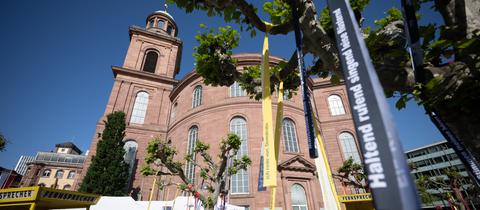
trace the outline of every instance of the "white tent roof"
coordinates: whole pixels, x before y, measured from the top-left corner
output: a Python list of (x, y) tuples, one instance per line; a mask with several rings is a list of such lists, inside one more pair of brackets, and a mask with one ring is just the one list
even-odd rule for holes
[[(102, 196), (96, 205), (92, 205), (89, 210), (147, 210), (149, 202), (147, 201), (136, 201), (128, 196), (124, 197), (120, 197)], [(191, 197), (187, 197), (179, 196), (173, 201), (152, 201), (150, 205), (151, 210), (163, 209), (163, 207), (174, 207), (171, 209), (187, 209), (187, 204), (189, 210), (204, 210), (200, 205), (200, 201), (197, 205), (195, 209), (195, 200)], [(235, 206), (233, 205), (227, 204), (227, 208), (224, 210), (244, 210), (244, 207)], [(70, 210), (86, 210), (86, 208), (76, 208), (74, 209), (67, 209)]]

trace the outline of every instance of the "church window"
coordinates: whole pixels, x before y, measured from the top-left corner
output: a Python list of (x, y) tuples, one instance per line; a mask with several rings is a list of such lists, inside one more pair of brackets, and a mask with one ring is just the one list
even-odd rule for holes
[(130, 121), (130, 123), (141, 124), (145, 123), (144, 122), (145, 117), (147, 109), (149, 98), (149, 94), (143, 91), (139, 91), (136, 96)]
[(284, 119), (283, 122), (283, 132), (285, 147), (285, 151), (288, 152), (293, 152), (297, 153), (299, 152), (299, 148), (297, 139), (295, 126), (293, 121), (289, 119)]
[(200, 86), (196, 86), (193, 92), (192, 103), (192, 108), (194, 108), (200, 106), (202, 103), (202, 86), (198, 85)]
[(230, 97), (237, 97), (246, 96), (246, 91), (240, 86), (238, 82), (235, 81), (230, 87)]
[(64, 185), (63, 190), (70, 190), (71, 189), (71, 185), (67, 184), (68, 185)]
[(157, 25), (158, 28), (163, 29), (164, 27), (165, 22), (162, 20), (158, 20)]
[(307, 200), (305, 190), (300, 184), (293, 184), (291, 188), (291, 197), (292, 209), (295, 210), (308, 210), (307, 204)]
[(178, 105), (177, 102), (175, 102), (172, 107), (171, 114), (171, 121), (175, 121), (174, 120), (176, 116), (177, 106)]
[[(198, 127), (196, 126), (194, 126), (190, 128), (188, 134), (188, 138), (187, 153), (188, 155), (192, 155), (194, 151), (198, 137)], [(188, 161), (186, 168), (186, 174), (188, 179), (192, 182), (194, 182), (195, 171), (195, 167), (193, 162), (192, 161), (196, 161), (194, 159), (191, 161)]]
[(169, 35), (173, 35), (172, 32), (173, 32), (173, 28), (169, 25), (167, 27), (167, 32)]
[(284, 90), (283, 93), (283, 99), (284, 101), (288, 101), (292, 98), (290, 98), (291, 91), (287, 90)]
[(144, 71), (152, 73), (155, 73), (156, 66), (158, 58), (158, 53), (154, 51), (150, 50), (151, 51), (147, 51), (144, 63), (143, 70)]
[(125, 143), (123, 149), (124, 147), (125, 152), (124, 159), (125, 163), (127, 163), (129, 167), (129, 175), (130, 177), (133, 172), (133, 170), (136, 158), (136, 154), (138, 146), (138, 145), (135, 141), (131, 140), (127, 140)]
[[(235, 158), (240, 158), (245, 155), (248, 155), (247, 134), (247, 124), (245, 119), (241, 117), (234, 117), (230, 122), (230, 132), (235, 134), (239, 136), (241, 140), (241, 145)], [(238, 171), (236, 175), (232, 175), (231, 180), (231, 187), (232, 193), (249, 193), (249, 178), (247, 170), (242, 169)]]
[(339, 136), (339, 138), (341, 146), (343, 153), (344, 159), (347, 160), (351, 157), (356, 163), (360, 164), (361, 162), (358, 150), (356, 145), (355, 140), (352, 134), (348, 132), (342, 132)]
[(330, 111), (332, 116), (341, 115), (345, 114), (345, 112), (341, 97), (337, 95), (330, 95), (328, 98), (328, 103)]

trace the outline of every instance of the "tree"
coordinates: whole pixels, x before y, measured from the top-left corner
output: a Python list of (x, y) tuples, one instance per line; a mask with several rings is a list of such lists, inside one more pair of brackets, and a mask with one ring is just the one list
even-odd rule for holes
[(0, 133), (0, 152), (4, 151), (6, 146), (7, 142), (6, 138), (4, 137), (2, 133)]
[[(468, 191), (472, 192), (477, 188), (471, 184), (467, 188), (466, 184), (470, 179), (467, 177), (463, 177), (456, 169), (450, 168), (446, 168), (443, 172), (444, 176), (438, 176), (434, 177), (426, 176), (420, 176), (416, 181), (417, 188), (423, 203), (430, 203), (437, 200), (448, 200), (454, 205), (461, 209), (465, 209), (472, 202), (472, 198), (469, 197), (465, 198), (462, 192)], [(434, 190), (438, 191), (439, 193), (435, 195), (431, 193)], [(468, 192), (466, 193), (468, 196)]]
[(368, 190), (368, 187), (366, 183), (366, 176), (364, 172), (363, 171), (363, 167), (362, 165), (355, 162), (351, 156), (349, 159), (343, 162), (342, 166), (338, 169), (336, 174), (334, 172), (333, 177), (337, 179), (347, 186), (351, 186), (357, 189), (361, 189)]
[[(149, 175), (162, 175), (175, 176), (179, 177), (182, 183), (180, 184), (169, 182), (162, 182), (162, 187), (170, 185), (177, 185), (178, 188), (185, 192), (191, 193), (194, 197), (199, 199), (205, 209), (213, 209), (217, 202), (219, 196), (228, 194), (226, 185), (228, 181), (228, 177), (235, 174), (240, 170), (244, 170), (251, 164), (251, 160), (245, 155), (238, 158), (237, 153), (241, 145), (240, 137), (234, 134), (228, 134), (227, 138), (222, 140), (220, 144), (220, 153), (218, 153), (218, 163), (214, 159), (209, 153), (209, 145), (197, 140), (195, 147), (191, 153), (186, 155), (183, 162), (175, 158), (177, 151), (169, 143), (157, 138), (150, 142), (147, 148), (147, 154), (145, 161), (147, 165), (142, 168), (142, 174), (146, 176)], [(204, 180), (200, 183), (194, 182), (195, 178), (191, 179), (184, 170), (184, 163), (185, 161), (199, 169), (199, 175)], [(165, 172), (160, 168), (156, 170), (151, 164), (155, 164), (166, 168), (169, 171)], [(203, 162), (197, 161), (197, 155), (202, 156)]]
[[(429, 23), (419, 27), (424, 53), (426, 82), (422, 84), (416, 83), (407, 52), (405, 48), (406, 44), (401, 12), (396, 8), (388, 9), (384, 18), (375, 21), (375, 28), (362, 27), (366, 43), (387, 97), (398, 97), (397, 108), (402, 109), (408, 100), (414, 99), (420, 104), (437, 112), (476, 157), (480, 160), (480, 129), (480, 112), (476, 111), (480, 100), (480, 50), (480, 1), (472, 0), (420, 0), (417, 9), (428, 8), (440, 13), (443, 18), (443, 23)], [(336, 48), (331, 19), (327, 8), (322, 9), (319, 19), (313, 0), (272, 0), (264, 3), (263, 10), (269, 14), (273, 26), (269, 32), (270, 36), (293, 32), (291, 8), (295, 4), (300, 16), (300, 25), (303, 36), (303, 53), (313, 55), (316, 63), (308, 68), (309, 74), (326, 78), (330, 77), (332, 82), (338, 83), (343, 76), (339, 63), (338, 51)], [(194, 55), (196, 59), (196, 70), (205, 80), (206, 84), (227, 86), (237, 81), (243, 86), (252, 97), (259, 96), (261, 92), (258, 68), (250, 68), (242, 72), (236, 69), (236, 60), (231, 57), (232, 49), (239, 43), (234, 29), (223, 28), (217, 33), (213, 30), (204, 31), (197, 36), (199, 44)], [(226, 22), (238, 24), (241, 30), (246, 30), (254, 37), (257, 30), (264, 32), (267, 28), (265, 22), (260, 18), (254, 5), (244, 0), (167, 0), (188, 12), (195, 10), (205, 11), (210, 16), (222, 16)], [(288, 62), (281, 65), (281, 69), (271, 76), (272, 85), (277, 84), (279, 79), (283, 80), (285, 90), (293, 92), (299, 85), (296, 56), (294, 51)], [(370, 0), (350, 0), (356, 18), (361, 27), (364, 19), (362, 12)]]
[(420, 176), (415, 182), (416, 182), (416, 185), (418, 193), (423, 204), (431, 204), (436, 201), (441, 200), (443, 201), (443, 197), (440, 193), (440, 195), (436, 195), (430, 192), (433, 189), (435, 189), (431, 181), (428, 177), (424, 176)]
[(118, 196), (127, 195), (127, 182), (129, 175), (128, 164), (124, 162), (124, 141), (123, 143), (125, 128), (125, 113), (121, 112), (115, 112), (108, 115), (105, 124), (105, 128), (102, 133), (101, 138), (97, 144), (96, 154), (92, 158), (92, 162), (80, 187), (79, 191), (84, 192), (100, 194), (106, 196)]

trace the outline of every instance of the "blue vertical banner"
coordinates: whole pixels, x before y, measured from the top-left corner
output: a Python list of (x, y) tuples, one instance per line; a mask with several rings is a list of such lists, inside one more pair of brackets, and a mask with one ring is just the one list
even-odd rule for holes
[(262, 147), (260, 160), (259, 175), (257, 189), (258, 192), (266, 191), (266, 188), (263, 183), (263, 173), (264, 167), (263, 163), (264, 155), (264, 144), (262, 141)]
[[(417, 20), (415, 12), (414, 0), (402, 0), (402, 10), (404, 18), (405, 28), (406, 35), (409, 47), (409, 51), (412, 62), (412, 67), (414, 70), (416, 82), (423, 84), (425, 84), (425, 73), (423, 67), (424, 63), (423, 58), (423, 52), (421, 48), (420, 39)], [(480, 186), (480, 164), (473, 155), (457, 137), (443, 120), (440, 116), (436, 115), (435, 109), (424, 107), (431, 120), (449, 143), (468, 170), (467, 171), (475, 182), (477, 186)], [(425, 100), (425, 96), (422, 94), (420, 99)]]
[(297, 4), (292, 9), (292, 20), (294, 29), (296, 45), (296, 51), (297, 57), (298, 67), (300, 74), (300, 84), (302, 96), (307, 136), (309, 155), (309, 157), (313, 159), (318, 158), (318, 151), (315, 144), (315, 133), (313, 125), (312, 108), (310, 102), (310, 95), (307, 82), (308, 76), (306, 71), (302, 49), (302, 40), (301, 36), (302, 36), (299, 24), (299, 15), (297, 9)]
[(406, 162), (406, 158), (400, 143), (385, 97), (384, 92), (372, 63), (355, 16), (348, 0), (327, 0), (337, 45), (341, 66), (343, 71), (352, 113), (363, 157), (363, 164), (367, 177), (368, 185), (372, 193), (375, 209), (380, 210), (390, 209), (407, 210), (421, 209), (411, 174)]

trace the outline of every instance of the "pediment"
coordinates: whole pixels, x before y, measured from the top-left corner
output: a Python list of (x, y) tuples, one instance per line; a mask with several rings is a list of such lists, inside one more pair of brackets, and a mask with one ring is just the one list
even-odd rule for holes
[(278, 170), (281, 171), (287, 170), (290, 171), (299, 171), (310, 172), (314, 172), (317, 170), (316, 169), (315, 165), (306, 159), (299, 155), (296, 156), (291, 158), (283, 162), (278, 165)]

